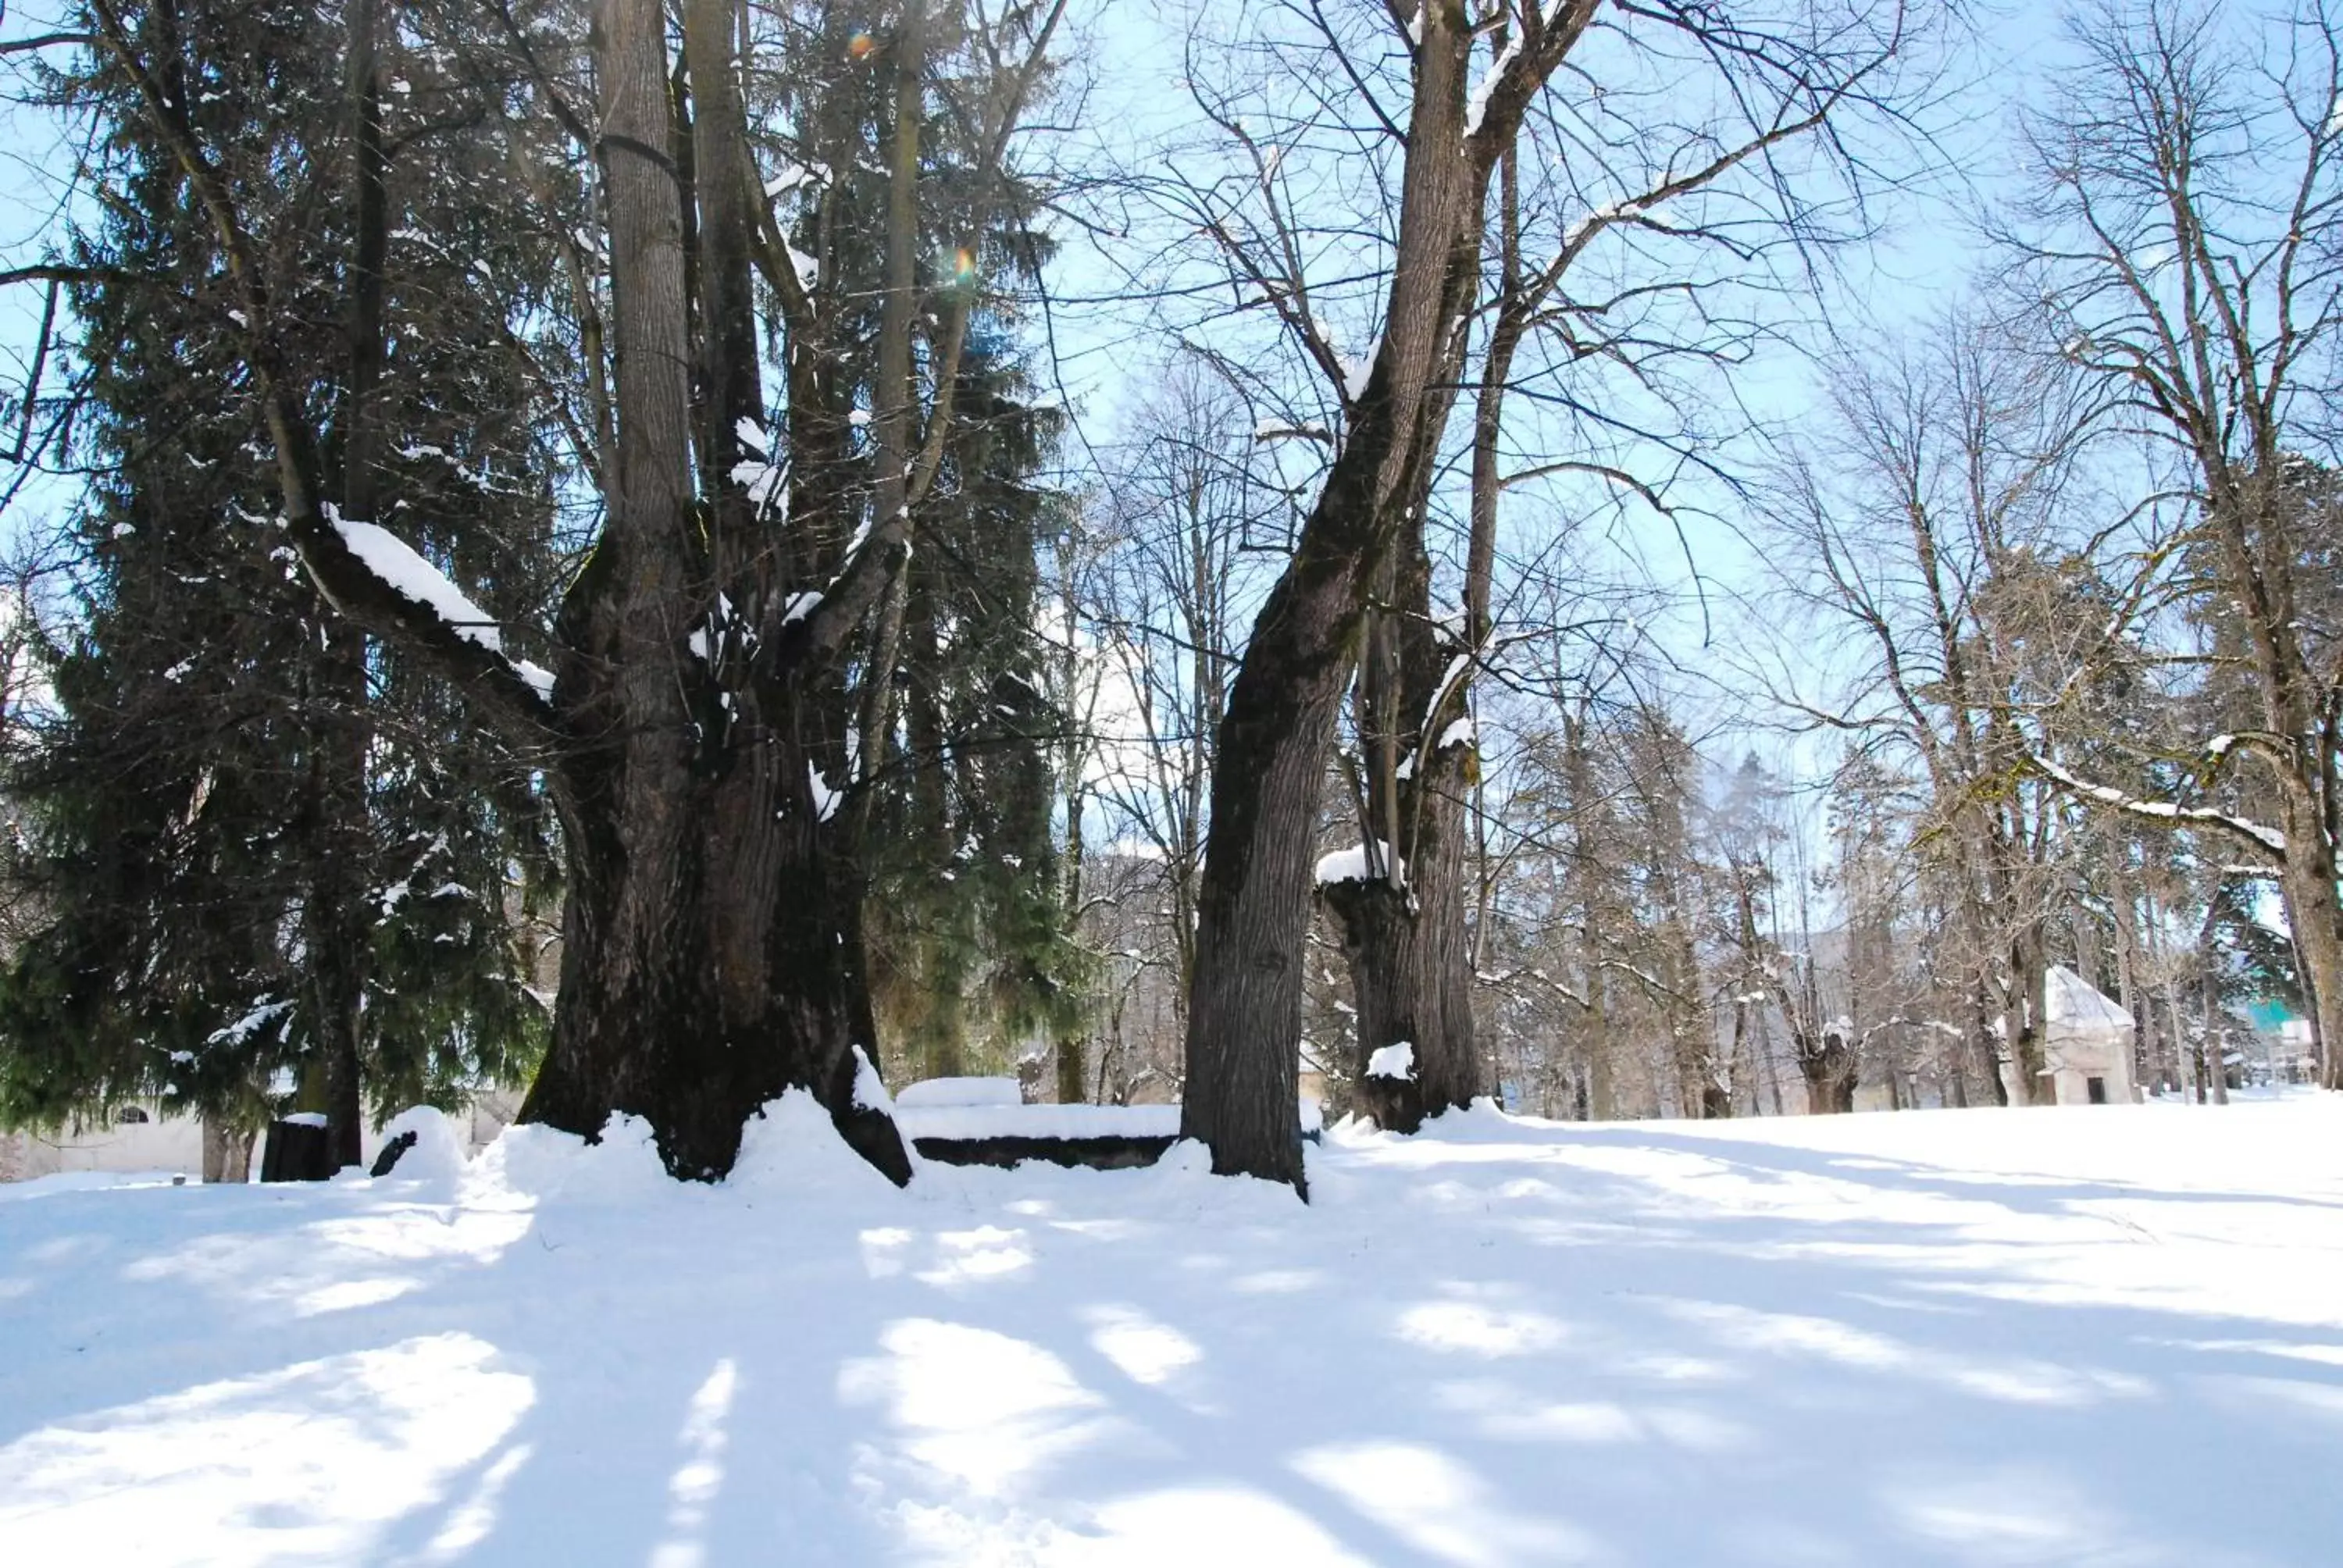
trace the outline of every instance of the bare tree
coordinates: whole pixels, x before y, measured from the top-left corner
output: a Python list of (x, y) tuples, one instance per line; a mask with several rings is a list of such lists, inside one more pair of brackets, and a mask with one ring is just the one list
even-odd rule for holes
[[(2058, 885), (2047, 863), (2056, 843), (2052, 792), (2018, 772), (2031, 739), (2024, 661), (2043, 657), (2008, 586), (2042, 558), (2093, 542), (2075, 534), (2076, 467), (2092, 409), (2087, 390), (2055, 367), (2031, 371), (1983, 328), (1954, 319), (1917, 355), (1872, 349), (1835, 373), (1827, 438), (1790, 463), (1772, 508), (1784, 593), (1820, 618), (1794, 620), (1800, 633), (1834, 628), (1855, 673), (1853, 688), (1832, 699), (1799, 689), (1816, 661), (1799, 652), (1771, 682), (1775, 695), (1808, 721), (1852, 735), (1911, 759), (1928, 782), (1928, 799), (1918, 835), (1959, 913), (1964, 970), (1982, 1002), (1973, 1050), (1989, 1062), (1988, 1014), (2009, 1062), (2000, 1088), (2016, 1103), (2030, 1103), (2039, 1085), (2046, 934)], [(2104, 621), (2072, 629), (2086, 646), (2063, 650), (2062, 668), (2094, 658), (2107, 632)], [(2127, 622), (2147, 578), (2135, 577), (2134, 601), (2113, 618)]]
[[(1266, 136), (1225, 95), (1200, 92), (1205, 110), (1242, 155), (1227, 179), (1175, 176), (1169, 199), (1217, 248), (1242, 310), (1266, 310), (1320, 373), (1337, 417), (1308, 425), (1330, 453), (1287, 570), (1266, 601), (1229, 698), (1202, 900), (1185, 1129), (1212, 1145), (1216, 1168), (1300, 1182), (1300, 1143), (1288, 1123), (1311, 878), (1302, 828), (1314, 818), (1343, 688), (1363, 655), (1356, 716), (1362, 872), (1339, 896), (1362, 1012), (1358, 1050), (1412, 1057), (1377, 1112), (1404, 1125), (1483, 1086), (1473, 1040), (1463, 930), (1462, 798), (1472, 763), (1456, 733), (1477, 649), (1461, 615), (1444, 628), (1431, 604), (1423, 532), (1458, 391), (1478, 381), (1470, 319), (1482, 287), (1493, 183), (1533, 115), (1557, 126), (1548, 147), (1613, 173), (1618, 148), (1641, 146), (1658, 168), (1566, 218), (1555, 202), (1554, 261), (1504, 260), (1515, 338), (1550, 314), (1568, 358), (1630, 352), (1634, 334), (1603, 317), (1634, 317), (1652, 292), (1631, 285), (1605, 302), (1554, 296), (1560, 279), (1599, 232), (1668, 226), (1654, 211), (1755, 158), (1776, 195), (1793, 180), (1768, 155), (1872, 83), (1906, 36), (1901, 5), (1723, 15), (1710, 5), (1626, 5), (1587, 61), (1590, 84), (1619, 65), (1678, 52), (1674, 64), (1717, 74), (1745, 129), (1680, 125), (1645, 99), (1643, 143), (1630, 134), (1634, 109), (1592, 108), (1581, 126), (1563, 127), (1544, 95), (1549, 80), (1594, 32), (1598, 5), (1502, 5), (1479, 17), (1444, 5), (1392, 6), (1385, 19), (1297, 8), (1290, 34), (1268, 32), (1247, 45), (1285, 73), (1292, 101)], [(1351, 141), (1371, 176), (1295, 183), (1326, 137)], [(1330, 303), (1347, 302), (1380, 325), (1369, 353), (1348, 352), (1330, 325)], [(1624, 468), (1568, 454), (1564, 467), (1629, 480)], [(1354, 216), (1319, 217), (1311, 203), (1332, 189)], [(1504, 243), (1518, 247), (1520, 206), (1508, 202)], [(1475, 80), (1476, 39), (1486, 35), (1492, 60)], [(1342, 277), (1317, 276), (1312, 262), (1331, 255)], [(1481, 512), (1493, 538), (1494, 487)]]
[[(2310, 993), (2328, 1088), (2343, 1087), (2343, 912), (2337, 896), (2338, 810), (2343, 810), (2343, 668), (2330, 595), (2317, 591), (2311, 557), (2335, 523), (2307, 458), (2333, 463), (2338, 333), (2343, 324), (2343, 21), (2325, 0), (2308, 0), (2276, 15), (2257, 43), (2227, 7), (2173, 0), (2113, 0), (2078, 13), (2071, 30), (2084, 57), (2026, 130), (2036, 189), (2003, 226), (2028, 309), (2043, 313), (2058, 352), (2106, 388), (2111, 421), (2146, 435), (2169, 456), (2193, 517), (2185, 556), (2201, 574), (2201, 596), (2230, 625), (2234, 646), (2214, 651), (2247, 678), (2258, 723), (2188, 746), (2195, 790), (2137, 790), (2043, 763), (2043, 770), (2092, 807), (2224, 835), (2254, 862), (2276, 867)], [(2251, 770), (2268, 785), (2273, 823), (2201, 803), (2225, 774)]]

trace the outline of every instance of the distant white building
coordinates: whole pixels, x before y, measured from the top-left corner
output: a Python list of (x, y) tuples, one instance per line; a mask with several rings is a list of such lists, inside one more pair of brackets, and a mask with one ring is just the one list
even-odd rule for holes
[(2045, 980), (2044, 1073), (2052, 1082), (2056, 1104), (2131, 1103), (2138, 1099), (2133, 1070), (2136, 1023), (2130, 1012), (2063, 966), (2051, 966)]
[(157, 1101), (127, 1103), (116, 1109), (112, 1121), (57, 1131), (0, 1131), (0, 1181), (20, 1181), (65, 1172), (164, 1171), (198, 1180), (203, 1167), (203, 1126), (198, 1119), (165, 1115)]
[[(165, 1113), (158, 1101), (149, 1100), (119, 1106), (112, 1121), (52, 1132), (0, 1131), (0, 1181), (21, 1181), (65, 1172), (168, 1172), (199, 1181), (204, 1167), (203, 1123), (196, 1117)], [(485, 1093), (452, 1120), (466, 1133), (472, 1154), (486, 1147), (517, 1114), (520, 1098), (517, 1091), (498, 1090)], [(362, 1134), (363, 1157), (370, 1162), (379, 1150), (380, 1135), (370, 1126)], [(254, 1141), (253, 1170), (259, 1166), (260, 1140)]]

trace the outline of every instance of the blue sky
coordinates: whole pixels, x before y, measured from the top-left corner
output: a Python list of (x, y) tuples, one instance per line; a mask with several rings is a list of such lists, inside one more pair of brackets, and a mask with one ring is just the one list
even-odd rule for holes
[[(1942, 62), (1949, 90), (1924, 116), (1934, 143), (1933, 163), (1892, 159), (1890, 172), (1911, 176), (1906, 188), (1884, 195), (1875, 211), (1884, 225), (1877, 242), (1838, 257), (1842, 271), (1826, 297), (1804, 307), (1854, 336), (1920, 327), (1958, 296), (1966, 279), (1990, 263), (1969, 223), (1972, 211), (2005, 187), (2015, 142), (2010, 127), (2018, 104), (2036, 95), (2066, 51), (2056, 8), (2021, 4), (1976, 7), (1975, 31)], [(1100, 141), (1124, 146), (1190, 121), (1194, 112), (1182, 80), (1183, 44), (1192, 27), (1210, 39), (1233, 35), (1239, 0), (1203, 0), (1196, 6), (1160, 6), (1126, 0), (1079, 0), (1072, 30), (1081, 52), (1074, 73), (1089, 83), (1090, 126), (1063, 145)], [(1730, 602), (1754, 578), (1745, 543), (1705, 512), (1730, 513), (1731, 492), (1715, 484), (1688, 487), (1676, 526), (1631, 507), (1607, 528), (1613, 570), (1678, 608), (1647, 622), (1670, 652), (1690, 668), (1711, 662), (1709, 642), (1750, 635)], [(1114, 438), (1133, 409), (1132, 373), (1162, 347), (1132, 320), (1132, 312), (1068, 304), (1053, 316), (1065, 392), (1081, 411), (1082, 434), (1094, 442)], [(53, 225), (60, 174), (70, 166), (54, 126), (32, 110), (6, 108), (0, 171), (0, 266), (36, 260)], [(1813, 394), (1809, 364), (1786, 345), (1735, 371), (1728, 390), (1763, 421), (1794, 423)], [(0, 379), (18, 386), (42, 301), (37, 286), (0, 290)], [(1055, 286), (1071, 297), (1095, 290), (1116, 270), (1071, 234)], [(71, 500), (61, 484), (25, 498), (13, 525), (22, 528)], [(18, 36), (51, 25), (38, 11), (11, 7), (0, 34)], [(1757, 448), (1740, 447), (1727, 463), (1753, 461)], [(1691, 682), (1685, 694), (1697, 703), (1712, 699)]]

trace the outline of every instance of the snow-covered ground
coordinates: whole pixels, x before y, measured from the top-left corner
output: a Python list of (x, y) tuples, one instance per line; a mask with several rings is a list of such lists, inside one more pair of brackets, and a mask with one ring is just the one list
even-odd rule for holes
[(2324, 1565), (2343, 1563), (2343, 1096), (2229, 1106), (1906, 1113), (1753, 1123), (1552, 1126), (1476, 1112), (1410, 1141), (1332, 1130), (1310, 1161), (1314, 1201), (1201, 1173), (1191, 1159), (1137, 1172), (928, 1169), (900, 1194), (844, 1156), (801, 1101), (776, 1108), (727, 1187), (673, 1185), (625, 1129), (593, 1151), (538, 1129), (509, 1135), (470, 1167), (427, 1141), (393, 1178), (307, 1189), (34, 1182), (0, 1194), (0, 1563), (1159, 1563), (1201, 1568), (1345, 1563)]

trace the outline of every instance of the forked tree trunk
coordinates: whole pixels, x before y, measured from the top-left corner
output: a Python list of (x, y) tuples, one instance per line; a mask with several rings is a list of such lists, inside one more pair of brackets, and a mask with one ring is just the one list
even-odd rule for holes
[(831, 801), (817, 797), (812, 756), (827, 737), (816, 689), (831, 680), (822, 661), (772, 649), (729, 713), (716, 704), (706, 665), (685, 644), (715, 604), (704, 567), (690, 471), (692, 413), (679, 192), (658, 149), (666, 140), (665, 12), (659, 0), (607, 0), (599, 20), (604, 140), (618, 358), (618, 462), (608, 524), (593, 562), (565, 606), (565, 662), (555, 700), (574, 742), (558, 764), (570, 871), (560, 1000), (550, 1051), (521, 1116), (592, 1136), (614, 1111), (646, 1117), (676, 1175), (712, 1179), (730, 1168), (746, 1119), (788, 1087), (810, 1090), (851, 1146), (895, 1181), (909, 1180), (909, 1157), (889, 1115), (858, 1093), (860, 1057), (874, 1044), (860, 960), (860, 878), (829, 840)]
[[(395, 587), (360, 557), (326, 504), (319, 440), (260, 258), (223, 176), (110, 5), (92, 5), (101, 44), (134, 83), (157, 130), (170, 140), (220, 241), (249, 372), (268, 427), (289, 538), (323, 593), (360, 628), (389, 638), (455, 684), (543, 772), (563, 825), (569, 873), (562, 996), (548, 1056), (522, 1115), (592, 1137), (616, 1111), (647, 1118), (674, 1173), (709, 1178), (730, 1167), (746, 1118), (786, 1087), (810, 1090), (852, 1147), (897, 1182), (909, 1179), (910, 1159), (859, 1052), (872, 1040), (860, 952), (859, 877), (817, 758), (843, 786), (843, 645), (871, 608), (881, 567), (900, 565), (908, 515), (874, 518), (864, 550), (819, 576), (807, 569), (820, 539), (748, 538), (752, 519), (725, 476), (703, 508), (694, 483), (694, 414), (729, 432), (755, 396), (755, 376), (736, 357), (754, 335), (718, 329), (694, 355), (686, 286), (681, 173), (671, 152), (665, 8), (659, 0), (602, 0), (595, 29), (613, 312), (615, 434), (600, 463), (608, 522), (560, 610), (558, 679), (548, 702), (528, 671)], [(725, 65), (702, 66), (699, 119), (738, 137), (746, 128), (711, 106), (729, 96)], [(945, 420), (963, 312), (939, 357), (937, 421)], [(759, 635), (712, 623), (721, 583)], [(830, 589), (791, 601), (770, 575), (782, 568)], [(692, 194), (715, 206), (747, 199), (746, 180)], [(693, 158), (716, 170), (749, 166), (719, 146)], [(699, 365), (711, 401), (695, 411), (689, 377)], [(686, 23), (729, 22), (728, 8), (699, 5)], [(738, 271), (724, 244), (706, 265)]]
[(1856, 1076), (1854, 1059), (1841, 1038), (1827, 1034), (1818, 1047), (1798, 1050), (1798, 1065), (1807, 1091), (1809, 1114), (1843, 1114), (1853, 1112)]
[[(1528, 327), (1534, 301), (1523, 290), (1515, 156), (1509, 147), (1499, 161), (1500, 298), (1476, 397), (1472, 445), (1471, 518), (1461, 615), (1448, 636), (1432, 606), (1432, 573), (1423, 544), (1423, 494), (1406, 494), (1386, 613), (1361, 670), (1360, 729), (1366, 837), (1389, 840), (1405, 878), (1383, 875), (1330, 884), (1322, 890), (1339, 925), (1356, 1006), (1356, 1081), (1360, 1111), (1383, 1128), (1413, 1133), (1426, 1118), (1491, 1091), (1473, 1030), (1471, 954), (1464, 924), (1468, 799), (1477, 770), (1477, 739), (1469, 727), (1452, 738), (1449, 726), (1469, 715), (1473, 663), (1488, 647), (1498, 508), (1503, 488), (1498, 444), (1513, 359)], [(1393, 1078), (1366, 1072), (1378, 1049), (1403, 1043), (1413, 1050), (1412, 1077)], [(1443, 421), (1449, 393), (1433, 394)]]
[(1384, 337), (1339, 452), (1299, 537), (1293, 558), (1267, 598), (1230, 692), (1218, 742), (1191, 992), (1182, 1132), (1211, 1148), (1213, 1170), (1305, 1185), (1296, 1104), (1305, 941), (1312, 888), (1312, 833), (1341, 699), (1352, 670), (1366, 585), (1403, 520), (1398, 499), (1421, 481), (1449, 407), (1439, 376), (1476, 282), (1481, 205), (1490, 166), (1464, 145), (1463, 97), (1473, 35), (1460, 5), (1427, 5), (1418, 60), (1395, 265)]
[[(1366, 767), (1363, 801), (1370, 838), (1393, 847), (1389, 864), (1378, 849), (1358, 877), (1323, 883), (1320, 890), (1340, 930), (1356, 1007), (1354, 1077), (1359, 1111), (1384, 1129), (1413, 1133), (1429, 1117), (1488, 1092), (1474, 1035), (1464, 902), (1469, 835), (1465, 809), (1475, 750), (1469, 730), (1451, 731), (1464, 714), (1463, 647), (1434, 626), (1430, 608), (1430, 564), (1418, 537), (1401, 539), (1387, 596), (1394, 609), (1377, 614), (1359, 677), (1358, 730)], [(1410, 1058), (1404, 1075), (1368, 1071), (1378, 1050), (1406, 1045)]]

